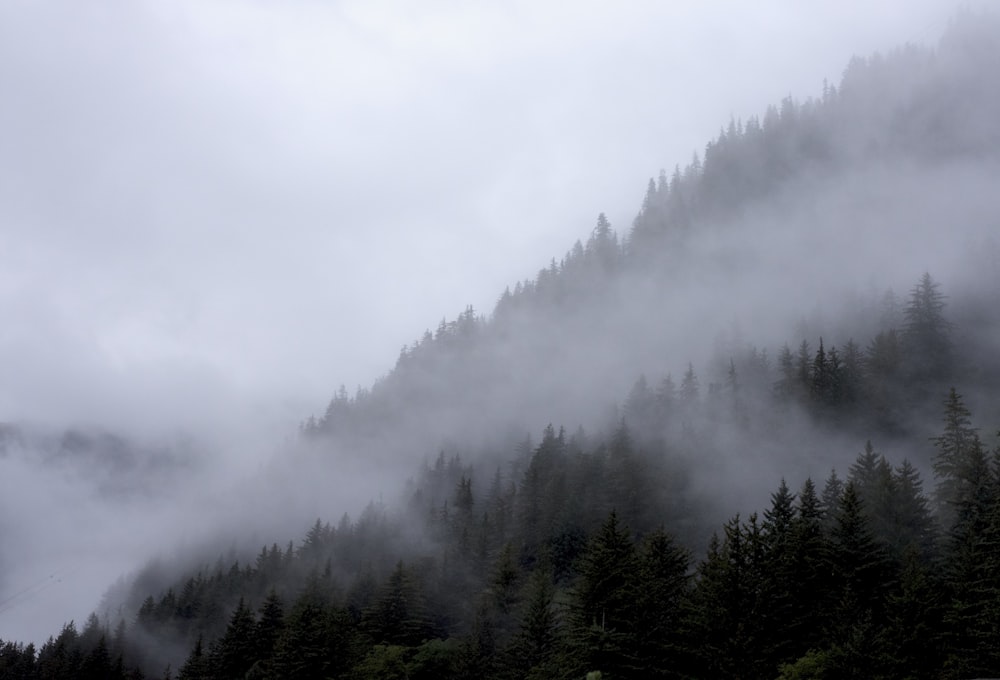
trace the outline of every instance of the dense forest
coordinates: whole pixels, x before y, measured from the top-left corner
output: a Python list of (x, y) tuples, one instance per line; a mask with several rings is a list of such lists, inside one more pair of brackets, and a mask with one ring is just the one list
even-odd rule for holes
[[(278, 463), (334, 476), (351, 456), (412, 469), (400, 497), (373, 500), (359, 516), (322, 517), (287, 544), (258, 545), (256, 554), (224, 546), (179, 569), (153, 564), (108, 591), (100, 608), (83, 623), (70, 622), (41, 645), (0, 640), (0, 678), (968, 678), (1000, 675), (1000, 366), (1000, 244), (991, 236), (1000, 216), (994, 189), (1000, 165), (1000, 19), (963, 14), (933, 50), (911, 46), (850, 62), (841, 81), (804, 103), (786, 99), (759, 118), (730, 122), (689, 164), (650, 180), (637, 217), (623, 236), (600, 214), (590, 235), (529, 279), (504, 291), (488, 317), (470, 308), (402, 349), (393, 369), (369, 388), (338, 389), (324, 412), (304, 420), (296, 443)], [(948, 253), (948, 258), (909, 257), (919, 247)]]

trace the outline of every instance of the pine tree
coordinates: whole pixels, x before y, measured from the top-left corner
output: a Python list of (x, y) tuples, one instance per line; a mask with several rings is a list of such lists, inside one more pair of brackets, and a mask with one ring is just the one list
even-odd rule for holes
[(210, 680), (212, 676), (209, 664), (209, 658), (204, 648), (203, 637), (199, 635), (195, 645), (185, 662), (180, 669), (178, 675), (178, 680)]
[(952, 368), (952, 346), (950, 336), (951, 324), (944, 318), (945, 296), (939, 291), (940, 285), (932, 279), (929, 273), (924, 273), (919, 283), (911, 290), (910, 299), (904, 311), (903, 338), (911, 380), (922, 380), (939, 381), (947, 378)]
[(936, 525), (927, 500), (923, 493), (923, 484), (919, 473), (908, 460), (904, 460), (894, 471), (894, 476), (892, 509), (894, 521), (894, 533), (888, 538), (888, 545), (891, 555), (898, 560), (912, 550), (924, 564), (929, 564), (935, 559), (938, 533)]
[(951, 598), (944, 612), (945, 636), (945, 678), (982, 677), (995, 674), (1000, 667), (1000, 479), (996, 478), (997, 470), (991, 470), (982, 456), (974, 458), (969, 471), (975, 475), (975, 482), (966, 489), (956, 507), (955, 518), (949, 538), (946, 572)]
[(257, 660), (254, 666), (262, 675), (269, 673), (271, 668), (276, 645), (284, 629), (284, 606), (276, 591), (272, 589), (258, 610), (258, 615), (253, 629), (252, 640), (254, 655)]
[(112, 670), (112, 661), (105, 636), (101, 634), (93, 646), (86, 650), (78, 677), (82, 680), (104, 680), (111, 677)]
[(942, 653), (940, 639), (942, 608), (942, 585), (934, 579), (925, 561), (914, 544), (909, 544), (903, 554), (899, 585), (887, 601), (887, 624), (881, 636), (885, 648), (888, 652), (886, 673), (889, 677), (910, 678), (917, 680), (929, 680), (939, 677), (942, 664)]
[(617, 514), (613, 511), (589, 543), (579, 565), (579, 580), (573, 592), (571, 642), (573, 657), (585, 671), (599, 670), (613, 673), (629, 666), (633, 650), (630, 645), (635, 625), (636, 577), (639, 562), (629, 530), (619, 524)]
[(876, 541), (856, 488), (852, 482), (847, 482), (842, 493), (831, 539), (831, 565), (833, 569), (835, 593), (837, 597), (828, 626), (829, 634), (834, 643), (838, 666), (842, 675), (855, 677), (860, 671), (877, 675), (879, 666), (885, 663), (886, 653), (875, 633), (884, 624), (886, 604), (890, 587), (888, 566), (883, 551)]
[(844, 484), (837, 474), (835, 469), (831, 469), (831, 472), (826, 481), (820, 499), (821, 519), (824, 532), (829, 536), (836, 524), (840, 501), (844, 488)]
[(966, 501), (979, 482), (979, 471), (985, 464), (984, 454), (977, 430), (971, 426), (970, 413), (955, 389), (951, 388), (945, 401), (944, 428), (942, 434), (931, 439), (938, 451), (933, 460), (933, 470), (938, 481), (935, 493), (935, 503), (943, 525), (948, 528), (955, 520), (955, 507)]
[(246, 673), (261, 656), (255, 633), (256, 623), (252, 612), (241, 597), (238, 604), (230, 617), (226, 631), (218, 642), (215, 668), (217, 677), (238, 680), (242, 679)]
[(830, 367), (822, 338), (820, 338), (819, 346), (812, 364), (812, 369), (810, 373), (810, 396), (814, 403), (826, 406), (831, 404), (831, 387), (832, 379)]
[(797, 394), (799, 387), (799, 383), (795, 365), (795, 359), (789, 346), (786, 342), (782, 347), (779, 353), (778, 358), (779, 379), (774, 385), (773, 391), (778, 400), (783, 403), (790, 401)]
[(769, 658), (769, 664), (776, 668), (780, 663), (794, 660), (800, 653), (796, 646), (802, 617), (800, 610), (802, 604), (798, 590), (802, 575), (798, 573), (800, 550), (796, 528), (795, 497), (789, 490), (783, 478), (778, 489), (771, 497), (771, 507), (765, 511), (762, 529), (764, 544), (764, 589), (762, 619), (762, 631), (764, 639), (761, 651)]
[(824, 535), (823, 526), (823, 511), (812, 480), (807, 478), (798, 496), (798, 502), (792, 528), (792, 571), (796, 576), (789, 582), (793, 586), (796, 615), (787, 624), (793, 636), (794, 648), (789, 655), (802, 654), (812, 648), (816, 648), (824, 638), (823, 628), (831, 607), (830, 601), (831, 579), (829, 544)]
[(682, 599), (687, 592), (690, 553), (676, 544), (673, 538), (662, 529), (658, 529), (645, 538), (640, 555), (636, 588), (634, 634), (637, 652), (635, 670), (648, 678), (660, 677), (665, 678), (678, 677), (676, 668), (682, 659), (680, 627), (682, 611)]
[(431, 622), (428, 615), (425, 601), (420, 585), (411, 571), (400, 560), (383, 587), (374, 604), (364, 615), (363, 624), (375, 642), (411, 646), (431, 637)]
[(551, 566), (544, 560), (529, 576), (524, 593), (522, 611), (519, 618), (519, 630), (509, 649), (505, 665), (519, 677), (552, 677), (561, 641), (558, 618), (556, 614), (555, 591), (553, 584)]
[(764, 632), (761, 628), (765, 610), (764, 596), (765, 590), (764, 578), (765, 560), (764, 537), (754, 514), (743, 524), (737, 515), (724, 525), (724, 541), (713, 538), (708, 554), (698, 567), (695, 585), (685, 605), (685, 635), (688, 647), (693, 653), (688, 674), (696, 677), (762, 677), (776, 669), (768, 667), (768, 654), (761, 644)]
[(811, 361), (810, 348), (807, 340), (803, 339), (800, 344), (798, 349), (796, 361), (796, 370), (800, 391), (807, 396), (810, 392), (812, 380)]
[(518, 602), (518, 594), (521, 577), (520, 571), (515, 562), (512, 544), (508, 542), (504, 546), (495, 563), (489, 582), (489, 593), (490, 603), (496, 614), (498, 622), (498, 627), (502, 634), (511, 629), (514, 610)]

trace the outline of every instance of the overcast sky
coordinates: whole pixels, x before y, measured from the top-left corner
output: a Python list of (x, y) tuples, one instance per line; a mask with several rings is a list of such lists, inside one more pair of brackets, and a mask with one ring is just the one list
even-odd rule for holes
[(789, 94), (800, 99), (820, 93), (824, 77), (836, 83), (849, 57), (912, 42), (934, 43), (957, 2), (760, 2), (390, 3), (366, 1), (165, 1), (47, 2), (4, 0), (0, 16), (0, 418), (186, 428), (244, 416), (246, 407), (290, 425), (321, 409), (339, 383), (368, 385), (392, 366), (400, 347), (470, 304), (487, 313), (505, 285), (527, 277), (588, 234), (601, 210), (624, 232), (640, 205), (647, 178), (688, 160), (732, 116), (745, 119)]

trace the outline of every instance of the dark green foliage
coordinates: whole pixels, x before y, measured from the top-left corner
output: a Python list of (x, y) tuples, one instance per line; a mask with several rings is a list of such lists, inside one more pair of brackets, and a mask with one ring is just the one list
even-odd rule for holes
[(942, 665), (942, 655), (940, 633), (942, 629), (942, 584), (937, 582), (915, 544), (910, 544), (903, 556), (898, 586), (887, 601), (887, 625), (882, 634), (884, 647), (886, 651), (885, 670), (887, 677), (936, 678)]
[[(884, 604), (891, 585), (891, 572), (882, 548), (877, 542), (854, 482), (848, 482), (844, 488), (837, 510), (835, 523), (831, 532), (830, 553), (833, 581), (833, 593), (835, 600), (828, 625), (830, 634), (837, 643), (846, 647), (856, 643), (855, 637), (869, 637), (868, 628), (882, 622), (884, 618)], [(873, 659), (867, 659), (870, 665)]]
[(982, 458), (977, 456), (970, 463), (970, 472), (974, 473), (976, 481), (964, 491), (957, 507), (949, 538), (946, 574), (951, 596), (944, 610), (945, 677), (954, 678), (993, 675), (1000, 666), (1000, 559), (1000, 488), (995, 469), (990, 469)]
[(415, 645), (432, 636), (432, 625), (428, 615), (420, 585), (412, 571), (400, 561), (381, 589), (374, 603), (365, 613), (362, 623), (368, 633), (375, 642), (384, 644)]
[(588, 544), (579, 564), (579, 579), (574, 589), (570, 631), (571, 659), (582, 671), (599, 670), (610, 674), (621, 673), (633, 664), (631, 643), (635, 627), (636, 578), (639, 568), (639, 560), (628, 528), (620, 525), (616, 512), (612, 511), (605, 522)]
[(661, 529), (655, 531), (646, 538), (640, 550), (636, 587), (635, 608), (633, 629), (635, 638), (634, 665), (641, 669), (645, 677), (678, 677), (675, 670), (683, 660), (682, 617), (682, 602), (687, 593), (689, 578), (688, 570), (691, 559), (688, 551), (678, 546), (671, 536)]
[(279, 637), (284, 628), (284, 621), (283, 604), (273, 589), (260, 608), (253, 632), (254, 647), (259, 658), (265, 659), (270, 658)]
[(791, 525), (791, 570), (795, 575), (789, 586), (792, 592), (794, 614), (786, 623), (796, 652), (801, 653), (816, 646), (822, 638), (822, 630), (829, 607), (830, 594), (829, 545), (822, 531), (822, 513), (812, 480), (807, 478), (799, 494), (797, 511)]
[(17, 643), (0, 641), (0, 677), (15, 680), (28, 680), (37, 677), (35, 649), (32, 644), (24, 645)]
[(317, 678), (340, 673), (350, 668), (355, 661), (356, 650), (353, 643), (353, 628), (348, 613), (330, 601), (319, 584), (310, 583), (289, 609), (282, 632), (275, 644), (272, 669), (276, 676), (283, 678)]
[(511, 643), (504, 665), (511, 677), (543, 677), (551, 674), (556, 664), (561, 638), (560, 626), (556, 611), (554, 586), (551, 569), (544, 564), (534, 570), (528, 578), (523, 597), (523, 604), (519, 618), (519, 631)]
[(199, 636), (192, 651), (185, 662), (181, 667), (177, 676), (178, 680), (209, 680), (213, 677), (209, 658), (203, 646), (203, 638)]
[[(213, 670), (217, 678), (241, 679), (257, 661), (266, 658), (263, 653), (267, 648), (267, 636), (260, 636), (253, 614), (241, 598), (229, 621), (226, 631), (213, 650)], [(262, 642), (264, 646), (258, 648), (258, 642)]]
[(761, 677), (771, 671), (766, 647), (763, 643), (764, 630), (761, 625), (765, 614), (765, 550), (763, 533), (755, 515), (742, 523), (738, 516), (725, 523), (722, 542), (714, 537), (707, 556), (698, 569), (695, 586), (687, 603), (686, 627), (688, 648), (693, 654), (691, 673), (697, 677)]
[(833, 469), (825, 482), (820, 499), (821, 519), (825, 534), (829, 535), (836, 524), (840, 501), (844, 490), (844, 483)]

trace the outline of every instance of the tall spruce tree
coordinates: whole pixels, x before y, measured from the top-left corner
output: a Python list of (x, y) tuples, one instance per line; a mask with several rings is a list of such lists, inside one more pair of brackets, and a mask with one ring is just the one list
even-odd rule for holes
[(934, 498), (938, 514), (944, 527), (950, 527), (956, 519), (956, 507), (966, 501), (979, 483), (981, 471), (985, 463), (985, 456), (978, 432), (971, 424), (971, 414), (955, 388), (951, 388), (944, 404), (944, 427), (942, 433), (931, 440), (937, 450), (933, 460), (933, 468), (937, 483)]
[(617, 513), (613, 511), (589, 543), (579, 565), (579, 578), (573, 592), (570, 639), (572, 653), (570, 660), (578, 664), (582, 672), (599, 671), (611, 674), (623, 673), (635, 663), (634, 634), (635, 626), (636, 578), (639, 568), (639, 561), (629, 529), (619, 523)]
[(940, 291), (940, 285), (932, 279), (929, 273), (925, 273), (911, 291), (909, 301), (904, 311), (903, 339), (910, 380), (936, 383), (946, 379), (951, 373), (953, 360), (950, 334), (951, 324), (944, 318), (945, 297)]

